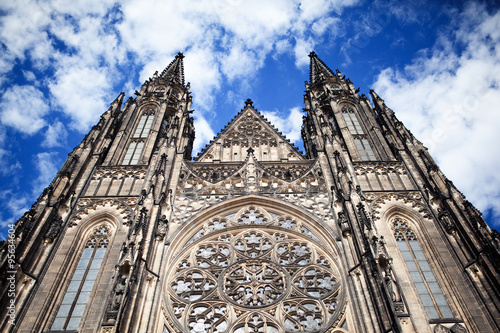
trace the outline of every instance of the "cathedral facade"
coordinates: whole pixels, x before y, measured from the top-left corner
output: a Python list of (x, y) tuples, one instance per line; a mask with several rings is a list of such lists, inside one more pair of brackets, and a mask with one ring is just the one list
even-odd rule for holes
[(189, 85), (184, 82), (183, 55), (179, 53), (168, 67), (145, 82), (135, 97), (125, 101), (122, 92), (68, 158), (56, 177), (28, 212), (17, 222), (1, 253), (1, 332), (131, 332), (276, 332), (428, 332), (500, 332), (500, 264), (498, 232), (490, 230), (479, 213), (443, 174), (424, 146), (411, 134), (379, 96), (371, 90), (371, 101), (338, 71), (332, 71), (313, 51), (310, 55), (310, 76), (306, 86), (302, 132), (304, 155), (258, 112), (251, 100), (195, 159), (190, 158), (195, 134)]

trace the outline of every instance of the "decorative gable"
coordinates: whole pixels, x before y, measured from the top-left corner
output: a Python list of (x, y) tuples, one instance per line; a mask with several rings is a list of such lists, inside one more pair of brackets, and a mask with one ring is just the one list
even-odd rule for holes
[(292, 161), (303, 160), (304, 158), (294, 145), (287, 139), (256, 110), (253, 108), (252, 101), (248, 99), (244, 108), (206, 148), (202, 152), (196, 160), (198, 162), (233, 162), (244, 161), (248, 154), (247, 149), (252, 147), (255, 158), (259, 161)]

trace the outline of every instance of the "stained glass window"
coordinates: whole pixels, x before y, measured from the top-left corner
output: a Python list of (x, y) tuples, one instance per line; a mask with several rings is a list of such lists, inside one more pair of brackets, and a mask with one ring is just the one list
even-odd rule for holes
[(429, 318), (429, 319), (450, 318), (454, 317), (438, 283), (431, 269), (421, 248), (414, 232), (408, 227), (408, 223), (400, 219), (394, 220), (394, 235), (413, 282), (416, 288)]
[(55, 319), (50, 330), (60, 331), (65, 330), (77, 330), (79, 326), (93, 287), (97, 278), (98, 273), (108, 245), (108, 236), (109, 232), (105, 226), (101, 226), (95, 230), (91, 237), (87, 241), (84, 249), (62, 302)]

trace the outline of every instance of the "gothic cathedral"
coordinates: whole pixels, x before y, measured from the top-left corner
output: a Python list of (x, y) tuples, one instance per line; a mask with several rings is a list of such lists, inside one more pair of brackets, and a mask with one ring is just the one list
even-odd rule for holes
[(359, 94), (348, 78), (329, 68), (313, 51), (310, 55), (310, 76), (306, 86), (302, 132), (305, 156), (257, 111), (251, 100), (194, 160), (191, 156), (195, 134), (191, 106), (190, 86), (184, 82), (183, 56), (180, 52), (164, 71), (145, 82), (135, 96), (125, 101), (122, 92), (69, 157), (56, 177), (28, 212), (17, 222), (1, 253), (0, 332), (162, 333), (167, 332), (266, 332), (275, 333), (304, 332), (418, 332), (427, 333), (500, 332), (500, 244), (498, 232), (490, 230), (478, 212), (442, 173), (424, 146), (413, 136), (378, 95), (371, 90), (371, 100)]

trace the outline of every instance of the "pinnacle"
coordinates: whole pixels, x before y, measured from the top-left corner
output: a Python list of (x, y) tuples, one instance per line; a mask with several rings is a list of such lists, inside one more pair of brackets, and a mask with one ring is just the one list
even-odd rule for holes
[(336, 76), (332, 70), (320, 59), (313, 50), (309, 55), (310, 59), (310, 85), (314, 84), (320, 81), (324, 78), (331, 78)]
[(161, 75), (161, 77), (175, 82), (182, 85), (183, 86), (185, 85), (184, 76), (184, 71), (183, 60), (184, 56), (183, 53), (179, 52), (175, 57), (175, 58), (164, 70)]

